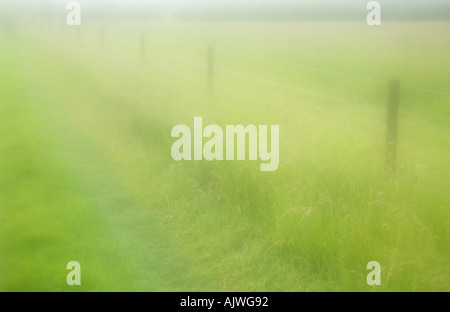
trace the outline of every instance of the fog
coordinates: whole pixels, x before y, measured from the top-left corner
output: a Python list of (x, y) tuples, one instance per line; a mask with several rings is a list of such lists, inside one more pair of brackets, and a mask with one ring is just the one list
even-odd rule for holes
[[(296, 0), (198, 0), (118, 0), (106, 1), (80, 0), (84, 13), (84, 20), (108, 19), (113, 20), (121, 19), (134, 20), (170, 19), (195, 20), (273, 20), (277, 21), (300, 20), (354, 20), (361, 19), (361, 15), (367, 13), (366, 4), (370, 1), (348, 0)], [(414, 0), (381, 0), (384, 20), (450, 20), (450, 2), (445, 0), (432, 0), (428, 1)], [(55, 12), (64, 11), (67, 1), (59, 0), (47, 0), (41, 1), (20, 0), (16, 1), (1, 1), (2, 11), (11, 10), (36, 14), (51, 15)]]

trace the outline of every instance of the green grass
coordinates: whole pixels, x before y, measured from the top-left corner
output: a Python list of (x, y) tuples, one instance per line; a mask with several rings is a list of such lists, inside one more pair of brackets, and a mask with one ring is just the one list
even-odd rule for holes
[[(98, 24), (83, 25), (79, 43), (73, 29), (33, 29), (22, 27), (0, 32), (1, 49), (0, 54), (0, 218), (0, 290), (87, 291), (118, 290), (181, 291), (450, 291), (450, 213), (448, 188), (450, 180), (450, 118), (449, 62), (450, 43), (446, 38), (447, 23), (392, 23), (376, 29), (357, 23), (104, 23), (105, 41), (102, 51)], [(194, 116), (202, 116), (204, 124), (280, 124), (280, 166), (276, 172), (259, 172), (259, 162), (174, 162), (170, 156), (172, 127), (178, 124), (192, 125)], [(395, 180), (386, 178), (384, 168), (385, 112), (388, 79), (399, 78), (402, 83), (398, 168)], [(206, 52), (209, 45), (216, 46), (215, 94), (207, 94)], [(66, 286), (66, 264), (73, 259), (82, 263), (82, 287)], [(366, 284), (367, 262), (379, 261), (382, 269), (382, 286), (371, 287)], [(139, 40), (141, 32), (147, 35), (146, 64), (140, 64)]]

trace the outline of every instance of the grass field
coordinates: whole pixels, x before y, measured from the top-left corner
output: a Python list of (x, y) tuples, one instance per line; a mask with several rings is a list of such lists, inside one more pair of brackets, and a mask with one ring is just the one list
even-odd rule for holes
[[(116, 22), (83, 24), (80, 29), (48, 23), (17, 23), (14, 28), (0, 29), (0, 291), (338, 291), (450, 291), (450, 38), (448, 34), (450, 23), (389, 23), (373, 28), (357, 22), (237, 23), (167, 22), (141, 23)], [(260, 172), (258, 161), (219, 162), (195, 161), (174, 162), (170, 153), (174, 139), (169, 135), (173, 126), (180, 124), (192, 125), (194, 116), (202, 116), (204, 124), (280, 125), (280, 166), (276, 172)], [(398, 159), (396, 177), (387, 179), (384, 168), (387, 82), (393, 78), (401, 80)], [(66, 284), (66, 263), (79, 260), (82, 270), (82, 286), (72, 288)], [(382, 265), (382, 286), (367, 286), (367, 262), (375, 260)], [(214, 92), (208, 92), (207, 50), (214, 46)], [(142, 33), (145, 37), (144, 56), (140, 46)]]

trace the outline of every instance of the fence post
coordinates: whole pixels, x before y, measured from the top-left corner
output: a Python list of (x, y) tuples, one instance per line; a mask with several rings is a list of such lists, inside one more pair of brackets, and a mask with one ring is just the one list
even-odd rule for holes
[(104, 29), (103, 25), (100, 29), (100, 37), (101, 51), (104, 52), (105, 44), (105, 38)]
[(214, 49), (213, 47), (209, 47), (208, 50), (208, 58), (207, 62), (208, 66), (208, 90), (210, 94), (212, 94), (214, 89)]
[(400, 85), (400, 80), (390, 80), (389, 84), (387, 112), (387, 125), (386, 148), (386, 170), (388, 175), (394, 175), (396, 167), (397, 146), (398, 136), (398, 119), (399, 107)]
[(141, 63), (145, 63), (145, 47), (146, 49), (145, 45), (146, 41), (145, 43), (145, 35), (143, 34), (141, 34), (140, 42), (141, 58)]

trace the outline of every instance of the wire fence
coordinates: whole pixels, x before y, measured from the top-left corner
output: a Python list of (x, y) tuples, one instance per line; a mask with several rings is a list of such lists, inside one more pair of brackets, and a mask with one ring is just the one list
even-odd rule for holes
[[(363, 104), (342, 99), (323, 93), (283, 83), (234, 70), (228, 69), (222, 69), (223, 72), (230, 73), (239, 76), (259, 81), (264, 83), (283, 88), (288, 89), (326, 99), (335, 102), (350, 105), (363, 107), (367, 109), (381, 113), (385, 113), (385, 111), (381, 109)], [(384, 81), (348, 74), (335, 72), (303, 65), (291, 64), (288, 63), (250, 55), (232, 52), (224, 50), (222, 53), (232, 55), (261, 60), (268, 62), (277, 63), (303, 69), (316, 71), (318, 72), (361, 80), (382, 85), (387, 85), (389, 81)], [(403, 116), (402, 119), (412, 123), (416, 122), (431, 127), (435, 127), (446, 131), (450, 131), (450, 127), (443, 126), (429, 122), (410, 116)], [(202, 62), (197, 60), (169, 53), (160, 53), (160, 55), (170, 56), (170, 57), (201, 66), (207, 66), (206, 62)], [(450, 93), (402, 85), (402, 88), (450, 97)], [(205, 49), (205, 46), (194, 45), (185, 43), (184, 45), (201, 49)]]
[[(151, 56), (167, 57), (198, 66), (205, 70), (205, 76), (202, 77), (184, 70), (174, 65), (165, 67), (192, 81), (204, 82), (206, 76), (210, 88), (232, 92), (239, 96), (249, 96), (246, 94), (236, 94), (235, 89), (215, 83), (214, 76), (216, 72), (229, 74), (241, 79), (251, 80), (258, 83), (272, 86), (278, 88), (304, 94), (332, 102), (346, 105), (369, 111), (378, 114), (382, 116), (386, 114), (386, 110), (358, 101), (352, 101), (338, 97), (316, 90), (278, 81), (279, 80), (260, 76), (243, 71), (230, 68), (221, 67), (217, 67), (215, 56), (217, 54), (242, 58), (258, 62), (284, 66), (293, 69), (318, 73), (323, 75), (336, 76), (344, 78), (362, 81), (384, 87), (388, 85), (388, 81), (341, 72), (326, 69), (297, 63), (292, 63), (260, 56), (248, 54), (237, 51), (232, 51), (225, 49), (219, 49), (206, 45), (201, 45), (180, 41), (173, 41), (149, 35), (146, 33), (142, 33), (136, 36), (136, 41), (140, 51), (136, 58), (141, 60), (141, 64), (145, 64)], [(157, 52), (155, 49), (147, 51), (150, 42), (153, 47), (156, 42), (182, 46), (196, 49), (195, 54), (197, 54), (199, 59), (192, 58), (182, 55), (166, 52)], [(401, 122), (409, 124), (414, 127), (417, 123), (427, 127), (443, 130), (441, 135), (450, 138), (450, 128), (446, 126), (434, 123), (411, 116), (401, 116)], [(402, 85), (402, 89), (412, 90), (442, 97), (450, 97), (450, 93), (442, 91), (407, 85)], [(450, 165), (450, 161), (430, 156), (421, 151), (413, 151), (413, 153), (422, 157), (431, 159), (441, 164)], [(346, 129), (346, 127), (336, 123), (332, 123), (319, 117), (309, 114), (308, 118), (313, 119), (340, 129)], [(106, 50), (107, 40), (105, 33), (105, 28), (101, 27), (99, 31), (100, 45), (102, 51)], [(76, 34), (78, 42), (80, 42), (80, 30)], [(446, 99), (443, 103), (449, 103)]]

